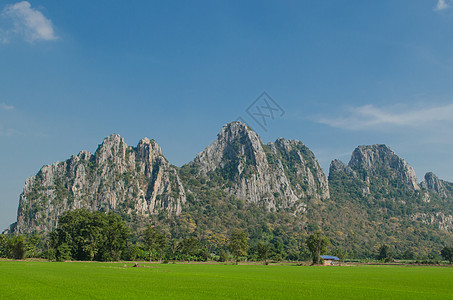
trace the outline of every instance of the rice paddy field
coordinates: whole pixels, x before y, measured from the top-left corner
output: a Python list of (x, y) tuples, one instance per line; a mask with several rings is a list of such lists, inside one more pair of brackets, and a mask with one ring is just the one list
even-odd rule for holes
[(142, 267), (134, 268), (132, 263), (49, 262), (29, 261), (13, 261), (5, 260), (0, 262), (0, 299), (7, 299), (144, 299), (453, 299), (453, 267), (403, 266), (374, 266), (370, 265), (322, 267), (287, 265), (233, 265), (211, 264), (153, 264), (139, 263)]

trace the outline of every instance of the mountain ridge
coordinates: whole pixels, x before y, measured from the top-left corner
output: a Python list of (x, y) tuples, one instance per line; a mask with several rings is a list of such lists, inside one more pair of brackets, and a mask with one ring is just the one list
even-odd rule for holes
[[(393, 243), (397, 247), (396, 241), (401, 239), (401, 246), (408, 247), (416, 241), (424, 253), (431, 247), (438, 248), (445, 243), (440, 238), (453, 234), (453, 184), (438, 178), (433, 173), (427, 173), (423, 182), (419, 183), (411, 166), (385, 145), (362, 145), (353, 150), (349, 164), (333, 159), (326, 177), (313, 152), (301, 141), (279, 138), (275, 141), (264, 144), (258, 135), (243, 123), (233, 122), (223, 126), (216, 139), (188, 163), (180, 167), (171, 165), (156, 142), (147, 138), (141, 139), (136, 147), (127, 146), (122, 137), (115, 133), (106, 137), (94, 154), (82, 150), (65, 161), (43, 166), (37, 174), (27, 179), (19, 203), (17, 222), (11, 225), (9, 231), (14, 233), (51, 232), (57, 224), (58, 218), (64, 211), (80, 208), (117, 212), (136, 230), (148, 222), (153, 222), (177, 238), (192, 233), (203, 238), (210, 234), (225, 236), (232, 226), (243, 227), (254, 241), (262, 235), (286, 233), (281, 238), (285, 247), (296, 247), (292, 241), (296, 237), (320, 229), (332, 236), (332, 245), (366, 256), (366, 251), (383, 242)], [(432, 231), (427, 242), (417, 239), (417, 231)]]

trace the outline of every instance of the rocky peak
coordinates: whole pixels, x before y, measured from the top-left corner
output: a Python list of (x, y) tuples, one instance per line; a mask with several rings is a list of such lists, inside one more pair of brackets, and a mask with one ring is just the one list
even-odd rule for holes
[(139, 143), (137, 147), (139, 154), (139, 156), (143, 158), (163, 156), (162, 151), (159, 145), (153, 140), (151, 140), (147, 138), (143, 138)]
[(244, 124), (240, 122), (233, 122), (224, 126), (215, 141), (202, 152), (198, 154), (192, 164), (198, 165), (201, 173), (209, 176), (210, 172), (215, 171), (229, 182), (222, 188), (226, 191), (247, 202), (263, 203), (270, 209), (289, 208), (296, 212), (304, 211), (308, 198), (320, 200), (329, 198), (329, 193), (327, 180), (314, 155), (301, 141), (278, 138), (275, 143), (263, 144), (259, 136)]
[(165, 211), (171, 214), (179, 214), (186, 199), (185, 192), (175, 167), (171, 166), (162, 154), (160, 146), (155, 142), (146, 138), (141, 140), (136, 148), (128, 147), (122, 138), (118, 134), (113, 134), (104, 139), (93, 156), (85, 150), (63, 162), (57, 162), (47, 166), (43, 166), (37, 174), (27, 179), (23, 192), (20, 197), (17, 223), (14, 230), (20, 233), (37, 231), (47, 232), (56, 227), (58, 216), (66, 211), (83, 207), (92, 210), (114, 211), (121, 214), (132, 214), (143, 216), (156, 214), (160, 211)]
[(151, 166), (158, 160), (166, 161), (162, 153), (162, 151), (159, 145), (153, 140), (147, 139), (149, 138), (145, 138), (141, 140), (140, 141), (137, 147), (137, 154), (141, 161), (145, 162), (146, 165)]
[(214, 170), (217, 168), (223, 168), (233, 160), (241, 158), (246, 162), (260, 165), (264, 163), (263, 159), (265, 159), (264, 151), (262, 146), (263, 144), (258, 135), (242, 122), (233, 122), (223, 126), (223, 127), (218, 135), (218, 138), (209, 146), (203, 151), (197, 155), (194, 161), (200, 165), (202, 171), (207, 172)]
[(327, 179), (314, 154), (305, 144), (298, 140), (287, 140), (283, 138), (279, 138), (273, 143), (269, 143), (270, 148), (274, 153), (279, 165), (283, 166), (284, 171), (291, 184), (293, 190), (301, 199), (311, 197), (314, 199), (321, 200), (329, 199), (330, 195)]
[(400, 178), (406, 183), (407, 187), (413, 190), (421, 190), (417, 180), (415, 172), (411, 166), (404, 160), (395, 154), (390, 148), (385, 145), (369, 145), (367, 146), (359, 146), (354, 150), (350, 161), (348, 165), (351, 169), (355, 170), (360, 169), (365, 170), (368, 174), (370, 176), (380, 175), (383, 170), (388, 171), (390, 176), (396, 178)]
[(274, 143), (280, 147), (286, 150), (286, 151), (290, 151), (292, 147), (296, 146), (297, 145), (304, 146), (304, 145), (301, 141), (297, 140), (288, 140), (281, 137), (274, 142)]
[(77, 158), (80, 160), (84, 160), (87, 161), (91, 159), (92, 155), (91, 153), (85, 150), (81, 150), (83, 151), (80, 151), (78, 155), (77, 154)]
[(104, 141), (99, 146), (96, 152), (96, 158), (98, 164), (103, 164), (109, 160), (111, 160), (117, 164), (121, 159), (124, 159), (127, 146), (125, 143), (123, 138), (118, 134), (112, 134), (104, 139)]
[(384, 165), (388, 167), (393, 167), (395, 163), (399, 159), (393, 152), (390, 148), (385, 145), (373, 145), (359, 146), (353, 151), (351, 159), (348, 165), (352, 168), (363, 168), (369, 170), (374, 168), (378, 165)]
[(329, 177), (334, 174), (343, 172), (348, 175), (351, 175), (356, 176), (354, 171), (349, 166), (345, 164), (341, 161), (337, 159), (336, 159), (332, 161), (329, 168)]
[(425, 174), (425, 179), (421, 184), (422, 187), (428, 190), (433, 191), (440, 195), (440, 196), (444, 198), (447, 197), (447, 191), (444, 182), (437, 177), (434, 173), (430, 172), (429, 172)]
[[(288, 140), (283, 138), (279, 138), (275, 141), (274, 145), (287, 153), (289, 153), (292, 151), (297, 151), (297, 149), (302, 149), (306, 148), (308, 149), (301, 141), (297, 140)], [(306, 154), (313, 158), (315, 157), (313, 153), (309, 150)]]

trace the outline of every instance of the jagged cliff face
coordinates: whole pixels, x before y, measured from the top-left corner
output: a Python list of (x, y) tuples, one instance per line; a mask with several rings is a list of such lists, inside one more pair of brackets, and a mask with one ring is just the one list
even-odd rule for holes
[(416, 253), (421, 256), (426, 256), (430, 253), (440, 251), (445, 241), (450, 240), (453, 232), (453, 218), (451, 212), (453, 208), (453, 198), (449, 201), (439, 201), (438, 193), (443, 194), (444, 188), (448, 185), (431, 175), (426, 176), (425, 182), (418, 184), (413, 168), (388, 147), (384, 145), (359, 146), (353, 151), (351, 159), (347, 165), (337, 159), (331, 162), (329, 174), (329, 184), (331, 199), (322, 214), (318, 217), (332, 238), (332, 243), (341, 245), (350, 251), (362, 252), (364, 256), (370, 256), (370, 252), (384, 243), (393, 247), (395, 252), (404, 251)]
[(17, 222), (12, 229), (16, 232), (21, 233), (37, 231), (46, 233), (56, 227), (59, 215), (68, 210), (80, 208), (87, 208), (91, 210), (113, 211), (123, 214), (152, 215), (162, 210), (167, 211), (171, 214), (178, 214), (186, 200), (184, 188), (179, 179), (176, 168), (170, 165), (163, 155), (158, 144), (146, 138), (140, 141), (136, 148), (128, 147), (120, 136), (115, 134), (106, 138), (93, 156), (88, 151), (83, 151), (64, 162), (59, 162), (42, 168), (37, 175), (26, 179), (24, 190), (20, 197)]
[(403, 184), (408, 191), (420, 190), (414, 170), (407, 162), (395, 154), (390, 148), (385, 145), (373, 145), (369, 146), (359, 146), (354, 151), (348, 166), (353, 170), (362, 171), (366, 181), (372, 181), (375, 179), (380, 179), (385, 176), (389, 183), (392, 181), (397, 181)]
[(335, 235), (333, 243), (361, 245), (361, 249), (370, 249), (384, 243), (393, 245), (426, 255), (435, 249), (440, 250), (440, 241), (446, 238), (450, 238), (453, 231), (453, 194), (448, 193), (450, 184), (439, 179), (432, 173), (426, 174), (424, 183), (418, 184), (416, 176), (412, 167), (385, 145), (358, 146), (353, 152), (350, 161), (347, 165), (337, 159), (331, 162), (329, 174), (329, 185), (332, 198), (323, 217), (324, 224), (329, 228), (340, 228), (342, 235)]
[(451, 200), (453, 203), (453, 184), (439, 179), (436, 175), (431, 172), (429, 172), (425, 174), (425, 180), (421, 183), (421, 187), (426, 190), (431, 194), (437, 195), (440, 199), (445, 200)]
[(385, 199), (392, 199), (396, 200), (401, 193), (409, 195), (415, 194), (421, 189), (413, 169), (408, 163), (394, 153), (390, 148), (385, 145), (372, 145), (368, 146), (359, 146), (353, 151), (350, 162), (346, 165), (342, 162), (338, 160), (332, 161), (329, 172), (329, 185), (340, 186), (349, 193), (355, 193), (355, 196), (370, 197)]
[(173, 166), (165, 159), (159, 146), (152, 140), (142, 139), (136, 147), (128, 147), (119, 135), (108, 136), (94, 154), (83, 151), (67, 160), (43, 167), (36, 176), (27, 179), (20, 201), (17, 222), (11, 228), (15, 233), (47, 232), (56, 227), (59, 216), (66, 211), (79, 208), (117, 212), (136, 229), (148, 223), (159, 224), (178, 239), (190, 233), (200, 237), (225, 237), (232, 227), (243, 226), (255, 241), (274, 229), (288, 237), (321, 229), (332, 238), (332, 244), (367, 257), (371, 248), (383, 243), (398, 245), (402, 249), (409, 248), (427, 255), (435, 246), (438, 251), (444, 241), (453, 235), (453, 184), (439, 179), (429, 172), (422, 183), (418, 184), (413, 168), (385, 145), (361, 146), (354, 150), (348, 165), (336, 159), (331, 163), (328, 181), (312, 152), (300, 141), (280, 138), (272, 143), (264, 144), (256, 133), (238, 121), (224, 126), (215, 141), (203, 151), (191, 162), (179, 168)]
[(424, 200), (431, 209), (416, 213), (412, 216), (413, 220), (421, 221), (426, 224), (434, 225), (443, 230), (448, 231), (453, 233), (453, 183), (447, 182), (439, 179), (436, 175), (431, 172), (425, 174), (424, 180), (420, 185), (424, 193)]
[(191, 166), (199, 170), (198, 176), (205, 176), (208, 181), (215, 181), (220, 188), (242, 200), (259, 204), (263, 204), (272, 210), (289, 209), (296, 213), (305, 211), (308, 200), (312, 199), (321, 201), (329, 198), (329, 190), (327, 180), (313, 153), (301, 141), (291, 141), (280, 138), (276, 142), (264, 145), (258, 135), (244, 124), (239, 122), (233, 122), (223, 127), (216, 140), (202, 152), (197, 155)]
[[(186, 190), (193, 201), (200, 200), (204, 196), (192, 193), (190, 180), (183, 183), (180, 177), (180, 169), (173, 166), (165, 159), (158, 144), (146, 138), (141, 140), (136, 148), (128, 147), (120, 135), (111, 135), (104, 140), (93, 155), (86, 151), (82, 151), (64, 162), (58, 162), (42, 168), (37, 175), (27, 179), (23, 192), (20, 197), (17, 223), (10, 228), (17, 233), (34, 232), (47, 232), (56, 227), (60, 215), (66, 211), (81, 208), (87, 208), (91, 210), (112, 211), (128, 216), (151, 216), (163, 211), (167, 212), (171, 215), (178, 215), (186, 206)], [(301, 141), (290, 141), (281, 138), (274, 142), (264, 145), (258, 135), (241, 122), (233, 122), (223, 127), (216, 140), (202, 152), (197, 155), (193, 162), (183, 167), (197, 170), (191, 176), (207, 188), (224, 192), (245, 203), (252, 203), (265, 206), (269, 211), (278, 211), (282, 209), (297, 214), (304, 213), (310, 200), (319, 202), (330, 198), (328, 182), (313, 153)]]

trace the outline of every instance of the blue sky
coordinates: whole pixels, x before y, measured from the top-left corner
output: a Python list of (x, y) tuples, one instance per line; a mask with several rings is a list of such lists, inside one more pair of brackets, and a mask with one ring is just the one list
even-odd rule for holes
[[(15, 221), (19, 197), (26, 178), (35, 174), (43, 165), (66, 159), (82, 150), (94, 152), (105, 136), (119, 132), (132, 147), (143, 137), (153, 138), (160, 144), (166, 157), (174, 164), (181, 165), (191, 160), (211, 142), (224, 124), (241, 117), (253, 127), (266, 143), (280, 137), (302, 140), (314, 153), (327, 174), (330, 160), (338, 158), (346, 162), (357, 145), (385, 143), (413, 166), (421, 182), (425, 172), (432, 171), (443, 179), (453, 182), (453, 0), (351, 1), (110, 1), (18, 1), (0, 0), (0, 229)], [(284, 111), (268, 121), (264, 130), (245, 111), (263, 91), (267, 92)]]

